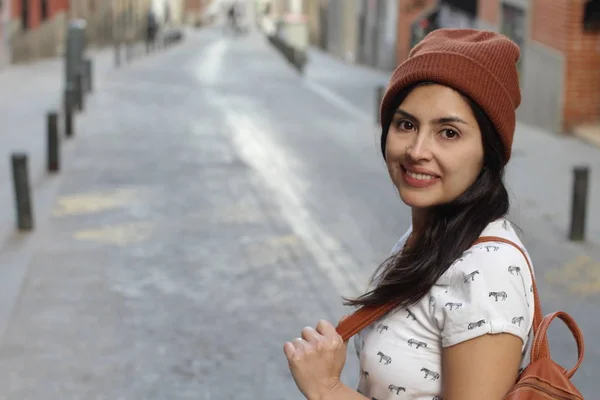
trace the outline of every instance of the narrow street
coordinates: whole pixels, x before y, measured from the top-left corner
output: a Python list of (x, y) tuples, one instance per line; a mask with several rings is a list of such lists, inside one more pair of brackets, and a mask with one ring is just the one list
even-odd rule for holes
[[(312, 49), (306, 76), (298, 75), (258, 32), (234, 38), (214, 28), (188, 32), (183, 43), (105, 74), (78, 121), (78, 132), (60, 176), (60, 184), (49, 222), (40, 231), (12, 313), (0, 325), (0, 384), (3, 400), (123, 399), (302, 399), (289, 373), (281, 346), (322, 317), (334, 322), (346, 312), (339, 296), (352, 296), (364, 289), (368, 278), (409, 225), (409, 214), (389, 181), (379, 149), (379, 135), (374, 122), (375, 86), (387, 83), (387, 74), (352, 66)], [(545, 313), (562, 309), (572, 314), (586, 335), (586, 360), (573, 380), (588, 399), (599, 391), (600, 351), (592, 344), (600, 330), (598, 311), (600, 299), (600, 210), (592, 205), (600, 203), (600, 150), (520, 125), (515, 140), (515, 158), (508, 172), (508, 184), (516, 200), (512, 213), (534, 260)], [(565, 242), (570, 200), (570, 166), (580, 162), (589, 164), (596, 173), (592, 175), (587, 244), (579, 245)], [(551, 329), (552, 357), (570, 368), (577, 352), (565, 328)], [(356, 386), (359, 365), (351, 347), (343, 378), (346, 384)]]

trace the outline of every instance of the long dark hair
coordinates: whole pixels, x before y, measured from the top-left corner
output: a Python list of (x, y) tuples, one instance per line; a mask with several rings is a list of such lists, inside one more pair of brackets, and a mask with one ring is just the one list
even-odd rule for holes
[[(456, 259), (476, 241), (485, 227), (491, 222), (506, 215), (509, 209), (509, 196), (503, 182), (504, 168), (503, 145), (495, 128), (483, 110), (469, 98), (463, 95), (470, 106), (481, 131), (484, 151), (483, 167), (476, 181), (454, 201), (433, 207), (428, 210), (424, 230), (420, 232), (416, 241), (402, 251), (390, 257), (379, 266), (372, 277), (372, 283), (377, 282), (373, 289), (354, 299), (344, 298), (345, 304), (351, 306), (376, 305), (397, 301), (399, 306), (406, 307), (418, 302), (425, 295)], [(382, 124), (381, 148), (385, 159), (385, 143), (391, 123), (391, 117)], [(406, 89), (397, 96), (394, 106), (395, 110), (416, 85)], [(422, 82), (417, 85), (430, 84), (432, 82)]]

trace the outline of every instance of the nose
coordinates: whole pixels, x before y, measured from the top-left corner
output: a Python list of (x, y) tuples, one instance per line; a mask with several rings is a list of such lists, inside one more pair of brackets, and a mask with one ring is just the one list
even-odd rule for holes
[(414, 161), (424, 161), (432, 159), (432, 144), (430, 139), (430, 135), (423, 131), (416, 134), (412, 143), (407, 150), (407, 155)]

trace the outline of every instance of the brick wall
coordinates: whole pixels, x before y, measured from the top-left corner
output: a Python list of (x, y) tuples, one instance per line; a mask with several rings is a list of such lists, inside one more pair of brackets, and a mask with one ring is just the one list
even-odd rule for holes
[[(584, 33), (582, 23), (585, 0), (530, 0), (529, 14), (529, 34), (528, 43), (522, 51), (529, 51), (528, 55), (532, 57), (533, 48), (539, 53), (543, 47), (549, 55), (552, 51), (558, 57), (564, 57), (563, 85), (550, 78), (544, 85), (556, 84), (562, 86), (557, 91), (563, 95), (558, 113), (562, 114), (561, 122), (555, 129), (565, 132), (580, 124), (600, 121), (600, 56), (600, 33)], [(478, 18), (493, 26), (499, 26), (501, 17), (500, 12), (501, 0), (478, 0)], [(542, 91), (537, 88), (530, 88), (528, 101), (539, 102)], [(535, 119), (537, 124), (542, 124), (544, 119), (552, 119), (550, 115), (545, 116), (537, 112)], [(530, 82), (523, 82), (523, 88), (529, 87)], [(533, 79), (530, 74), (525, 79)], [(551, 68), (548, 66), (540, 66), (540, 68)], [(529, 63), (535, 63), (530, 58)]]
[(551, 1), (543, 0), (532, 0), (530, 22), (531, 26), (530, 33), (530, 38), (556, 50), (563, 52), (566, 51), (568, 31), (571, 27), (568, 23), (568, 11), (574, 7), (572, 0), (555, 0)]
[[(28, 18), (29, 28), (34, 29), (38, 27), (43, 22), (41, 13), (42, 9), (40, 0), (28, 0), (28, 8), (29, 14)], [(48, 19), (50, 19), (57, 14), (68, 9), (69, 0), (47, 0), (48, 12)], [(21, 17), (21, 0), (8, 0), (11, 1), (11, 19), (20, 21)]]
[(40, 57), (52, 57), (58, 55), (62, 52), (67, 9), (69, 0), (47, 0), (47, 15), (45, 19), (42, 18), (42, 9), (40, 0), (28, 0), (28, 17), (27, 19), (28, 29), (24, 30), (21, 17), (21, 0), (11, 0), (10, 44), (12, 51), (12, 62), (30, 61)]
[[(500, 21), (500, 0), (479, 0), (478, 3), (477, 18), (489, 24), (497, 25)], [(547, 0), (541, 0), (544, 1), (549, 1)]]
[(410, 46), (411, 24), (425, 14), (426, 14), (438, 5), (436, 0), (398, 0), (399, 11), (398, 9), (396, 56), (396, 64), (398, 65), (403, 62), (407, 58), (410, 51)]
[(566, 62), (566, 67), (564, 117), (564, 130), (569, 131), (575, 126), (583, 123), (600, 122), (600, 32), (584, 32), (582, 23), (585, 0), (570, 0), (568, 9), (564, 10), (566, 30), (568, 33), (565, 38)]

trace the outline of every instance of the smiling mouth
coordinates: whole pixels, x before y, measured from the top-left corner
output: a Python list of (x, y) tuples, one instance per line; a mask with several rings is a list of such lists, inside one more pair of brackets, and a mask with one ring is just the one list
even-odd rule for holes
[(416, 180), (423, 181), (425, 182), (434, 180), (438, 178), (437, 176), (433, 175), (426, 174), (413, 172), (408, 170), (403, 166), (401, 166), (403, 172), (409, 177)]

